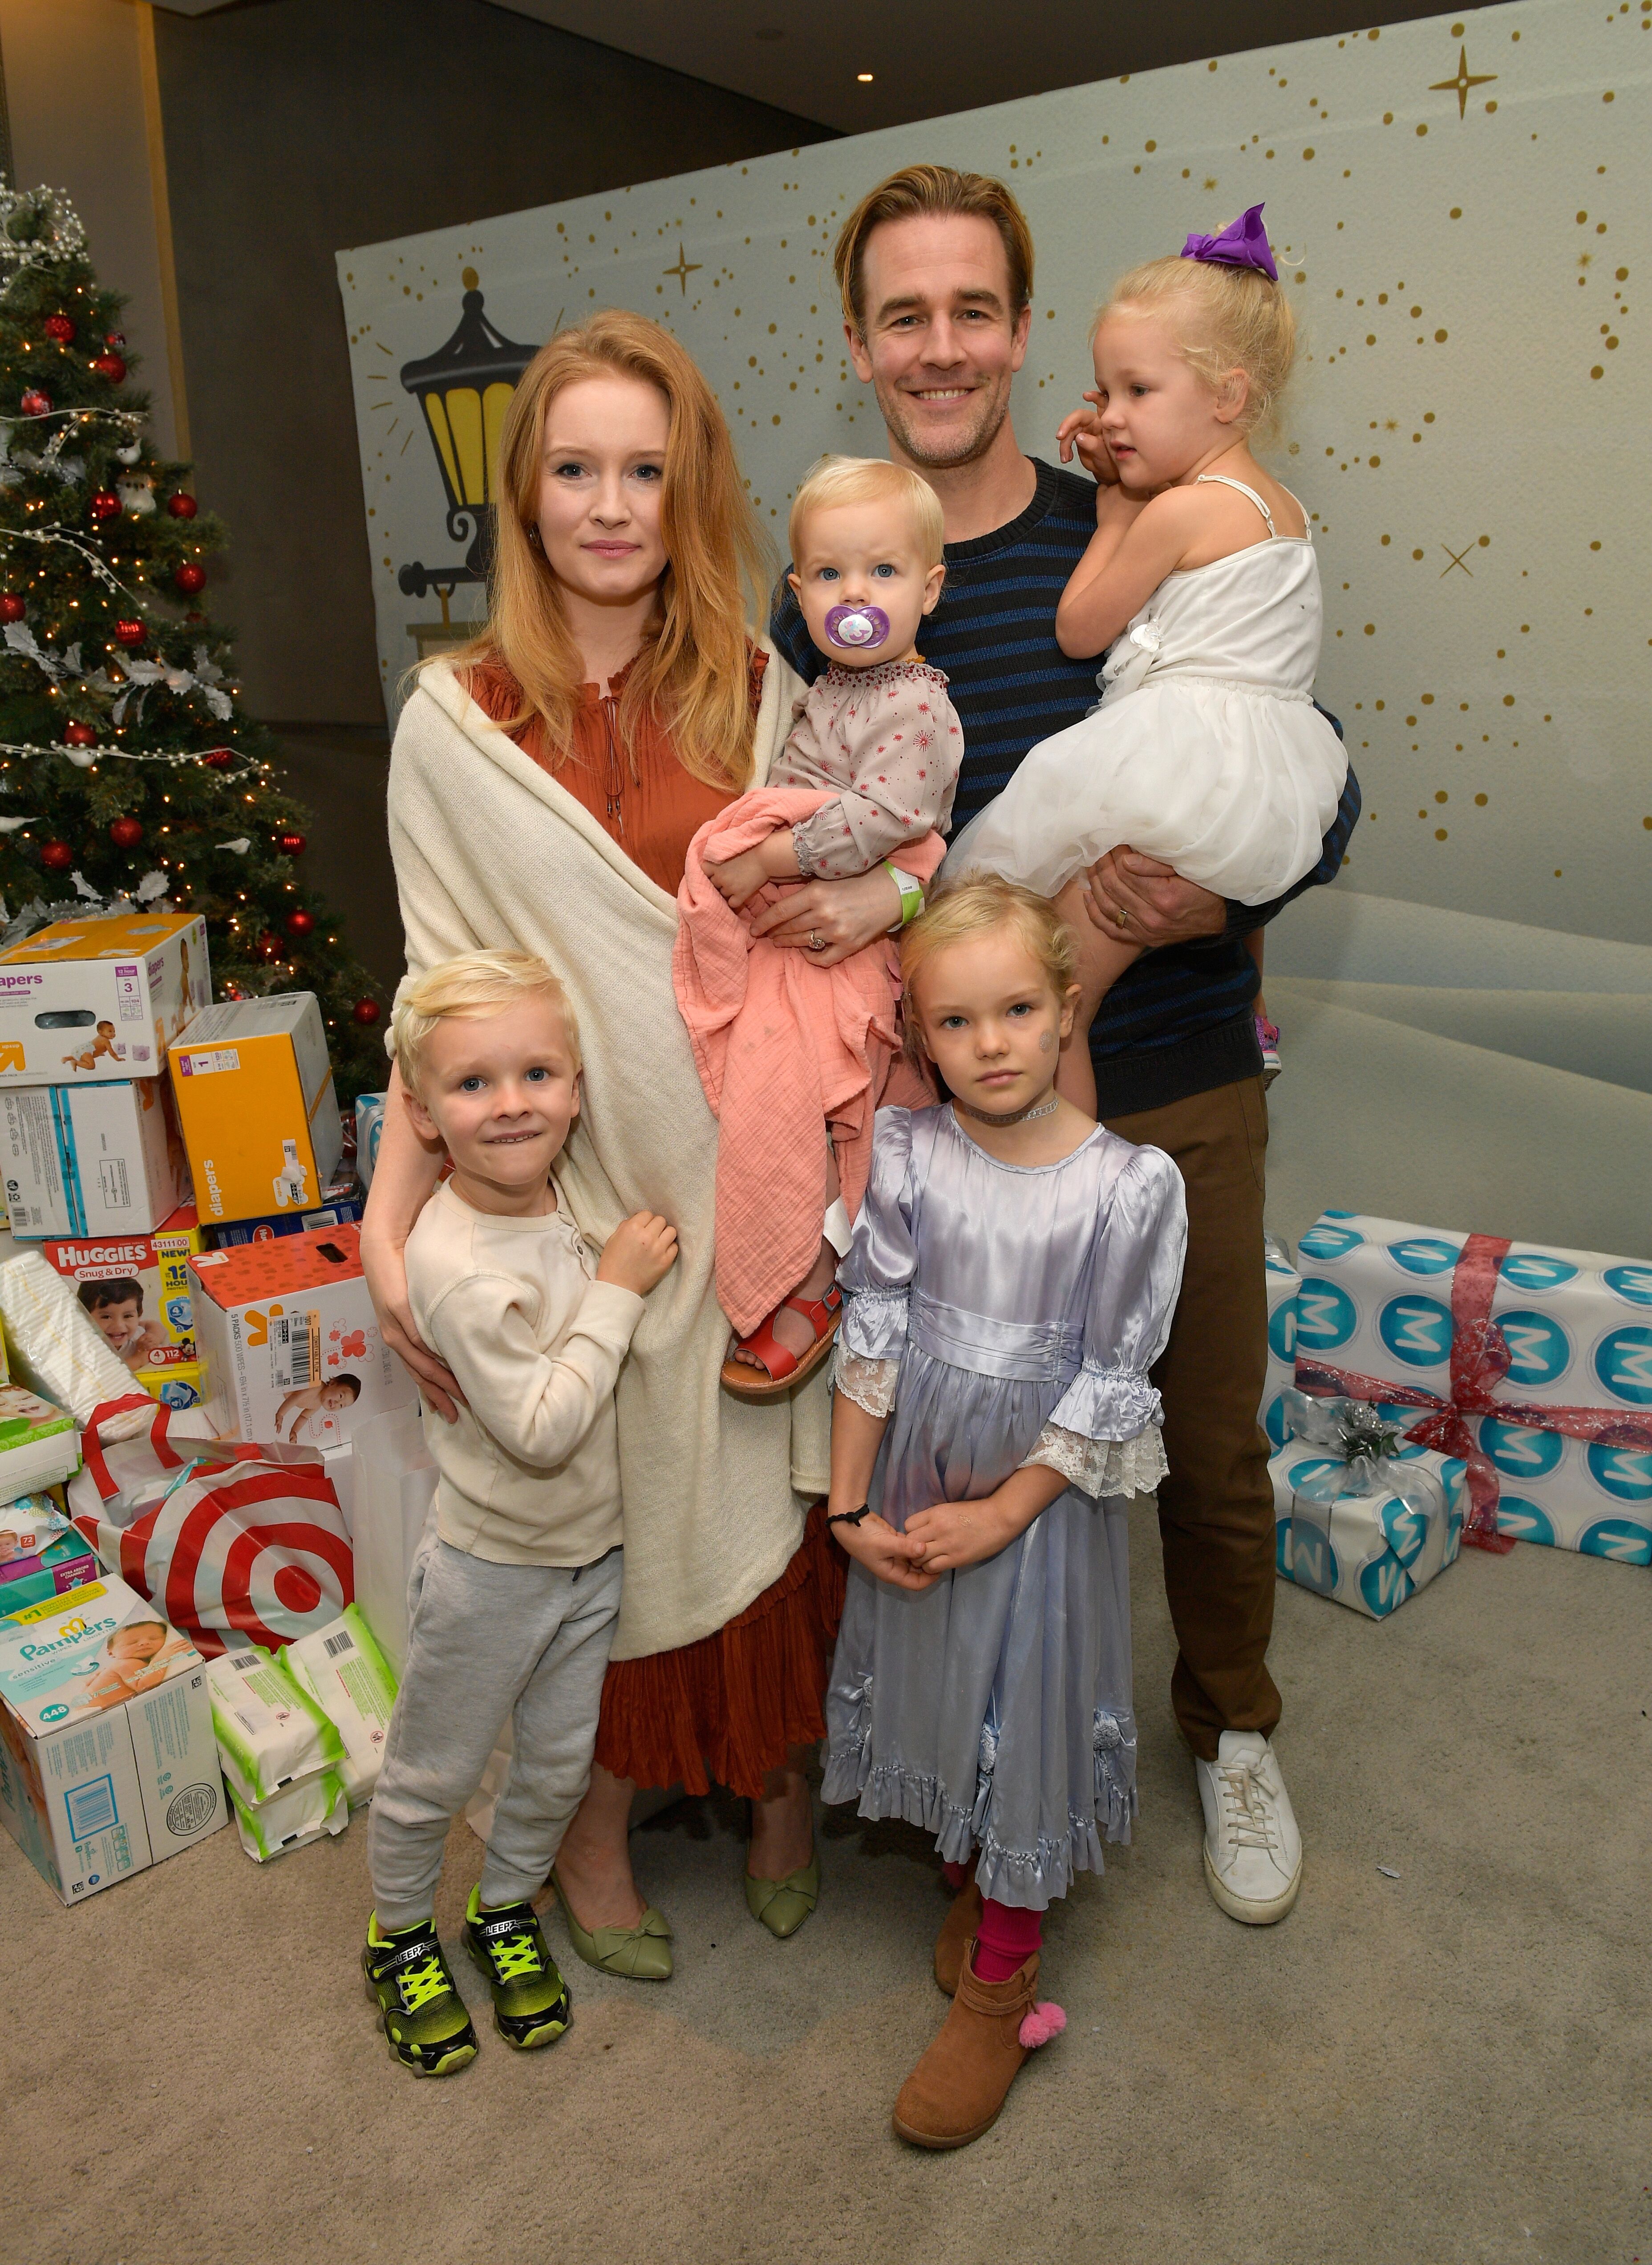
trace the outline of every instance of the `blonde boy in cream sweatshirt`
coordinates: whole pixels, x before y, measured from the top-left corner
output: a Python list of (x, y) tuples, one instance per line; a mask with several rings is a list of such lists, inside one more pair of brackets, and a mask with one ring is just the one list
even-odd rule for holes
[(433, 1926), (433, 1896), (448, 1825), (478, 1786), (503, 1719), (513, 1720), (513, 1759), (463, 1928), (466, 1948), (489, 1981), (499, 2032), (519, 2049), (549, 2044), (566, 2028), (570, 2001), (532, 1905), (588, 1782), (605, 1669), (620, 1599), (621, 1507), (613, 1389), (647, 1294), (676, 1260), (675, 1229), (645, 1212), (622, 1223), (594, 1266), (549, 1176), (579, 1107), (579, 1035), (560, 982), (540, 958), (499, 950), (442, 962), (404, 987), (392, 1024), (397, 1066), (410, 1113), (423, 1139), (444, 1142), (455, 1169), (426, 1205), (405, 1246), (409, 1300), (419, 1334), (457, 1377), (465, 1398), (452, 1425), (426, 1412), (426, 1436), (437, 1465), (436, 1540), (411, 1576), (407, 1658), (369, 1820), (368, 1853), (375, 1901), (361, 1961), (394, 2057), (418, 2074), (448, 2074), (475, 2057), (477, 2040)]

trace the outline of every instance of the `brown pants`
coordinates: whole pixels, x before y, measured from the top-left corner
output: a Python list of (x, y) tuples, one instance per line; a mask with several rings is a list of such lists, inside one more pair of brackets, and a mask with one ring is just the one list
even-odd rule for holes
[(1163, 1107), (1109, 1119), (1109, 1129), (1133, 1143), (1156, 1146), (1172, 1157), (1183, 1175), (1189, 1218), (1189, 1243), (1181, 1294), (1166, 1351), (1152, 1373), (1163, 1399), (1163, 1439), (1169, 1471), (1158, 1496), (1167, 1596), (1180, 1650), (1172, 1681), (1172, 1706), (1188, 1744), (1200, 1759), (1215, 1759), (1223, 1729), (1273, 1731), (1282, 1701), (1266, 1666), (1276, 1586), (1274, 1510), (1265, 1437), (1257, 1422), (1266, 1366), (1266, 1299), (1263, 1249), (1264, 1165), (1269, 1122), (1260, 1078), (1234, 1082)]

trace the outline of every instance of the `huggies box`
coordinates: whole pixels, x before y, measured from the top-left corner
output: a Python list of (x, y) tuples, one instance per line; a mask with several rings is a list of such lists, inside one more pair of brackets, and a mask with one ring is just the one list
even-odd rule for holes
[(313, 1210), (343, 1156), (343, 1130), (333, 1086), (322, 1014), (315, 994), (305, 992), (217, 1002), (198, 1016), (171, 1050), (171, 1077), (200, 1220), (206, 1225)]
[(211, 999), (206, 923), (195, 914), (59, 921), (0, 952), (0, 1084), (82, 1083), (158, 1077), (164, 1071), (167, 1046)]
[(107, 1575), (0, 1621), (0, 1818), (64, 1904), (77, 1903), (206, 1837), (227, 1821), (204, 1660), (191, 1643), (167, 1626), (155, 1608), (115, 1577)]
[(256, 1442), (287, 1442), (325, 1450), (342, 1445), (375, 1416), (418, 1402), (417, 1386), (411, 1373), (383, 1343), (360, 1263), (358, 1229), (341, 1224), (295, 1236), (200, 1254), (191, 1260), (197, 1341), (207, 1369), (207, 1413), (221, 1434)]
[(189, 1198), (189, 1175), (169, 1087), (164, 1080), (147, 1079), (85, 1085), (0, 1086), (0, 1154), (12, 1234), (21, 1239), (65, 1236), (128, 1239), (149, 1234)]
[(114, 1237), (50, 1237), (39, 1243), (40, 1254), (55, 1272), (75, 1284), (78, 1300), (117, 1357), (135, 1372), (183, 1367), (195, 1360), (189, 1258), (205, 1248), (205, 1236), (191, 1204), (179, 1206), (149, 1234)]

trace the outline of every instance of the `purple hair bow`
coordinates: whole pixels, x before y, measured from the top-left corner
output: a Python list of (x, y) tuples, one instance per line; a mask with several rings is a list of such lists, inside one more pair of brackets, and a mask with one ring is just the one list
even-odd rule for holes
[(1277, 283), (1279, 279), (1262, 219), (1263, 206), (1258, 203), (1215, 237), (1190, 233), (1180, 256), (1203, 262), (1254, 268)]

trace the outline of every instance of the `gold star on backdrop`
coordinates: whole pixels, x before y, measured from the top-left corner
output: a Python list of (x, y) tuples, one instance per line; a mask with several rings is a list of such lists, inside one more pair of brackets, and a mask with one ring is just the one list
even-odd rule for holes
[(1432, 84), (1429, 91), (1456, 91), (1459, 104), (1459, 120), (1465, 116), (1468, 91), (1483, 84), (1493, 83), (1499, 75), (1490, 74), (1475, 76), (1468, 73), (1465, 45), (1460, 47), (1459, 69), (1454, 76), (1445, 81)]
[(1443, 579), (1455, 568), (1459, 568), (1474, 579), (1472, 570), (1468, 569), (1465, 562), (1467, 550), (1474, 545), (1466, 545), (1463, 553), (1452, 553), (1448, 546), (1442, 544), (1441, 548), (1445, 550), (1450, 562), (1446, 569), (1443, 570), (1439, 579)]
[(702, 263), (687, 263), (683, 244), (680, 239), (679, 261), (663, 271), (666, 275), (675, 275), (679, 280), (682, 294), (686, 299), (687, 274), (699, 270)]

